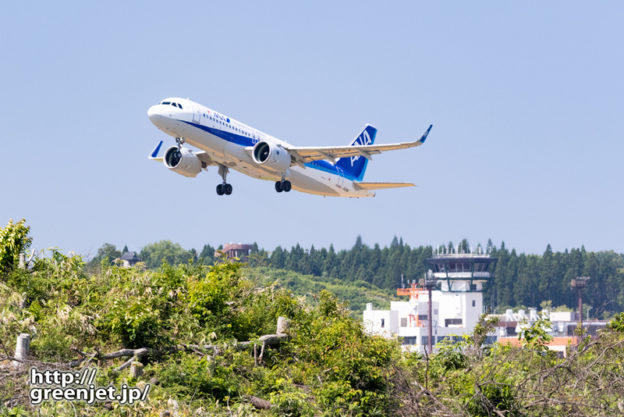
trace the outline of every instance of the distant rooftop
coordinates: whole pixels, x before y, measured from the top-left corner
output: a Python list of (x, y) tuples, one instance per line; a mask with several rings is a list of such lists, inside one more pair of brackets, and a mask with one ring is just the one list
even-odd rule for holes
[(123, 253), (120, 259), (125, 261), (132, 262), (137, 263), (135, 262), (140, 262), (141, 260), (142, 259), (138, 258), (137, 253), (133, 251), (129, 251), (124, 253)]

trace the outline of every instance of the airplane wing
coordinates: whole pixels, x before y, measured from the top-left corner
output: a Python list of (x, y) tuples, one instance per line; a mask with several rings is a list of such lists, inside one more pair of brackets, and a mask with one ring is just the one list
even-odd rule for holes
[(359, 189), (370, 190), (375, 190), (393, 188), (410, 187), (415, 185), (411, 183), (405, 183), (383, 182), (355, 182), (355, 187)]
[(327, 160), (332, 162), (336, 159), (347, 157), (362, 156), (370, 160), (373, 155), (392, 150), (403, 149), (422, 145), (425, 141), (432, 127), (431, 124), (418, 141), (389, 144), (352, 146), (338, 146), (316, 147), (288, 147), (287, 149), (294, 158), (297, 163), (301, 164), (317, 160)]

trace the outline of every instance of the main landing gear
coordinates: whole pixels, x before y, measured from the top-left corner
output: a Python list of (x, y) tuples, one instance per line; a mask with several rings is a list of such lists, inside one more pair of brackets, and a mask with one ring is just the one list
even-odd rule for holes
[(217, 194), (221, 196), (222, 195), (231, 195), (233, 190), (233, 189), (232, 185), (227, 183), (226, 179), (229, 171), (228, 167), (227, 167), (223, 165), (219, 165), (218, 173), (222, 177), (223, 181), (223, 183), (217, 185), (216, 190)]
[(275, 189), (278, 193), (283, 191), (284, 192), (288, 192), (291, 190), (292, 186), (290, 181), (286, 180), (281, 180), (283, 181), (277, 181), (275, 184)]

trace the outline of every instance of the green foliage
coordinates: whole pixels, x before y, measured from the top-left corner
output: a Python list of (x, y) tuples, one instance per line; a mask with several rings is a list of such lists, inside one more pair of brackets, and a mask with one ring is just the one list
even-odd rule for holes
[(516, 404), (512, 388), (509, 384), (499, 383), (488, 383), (481, 386), (477, 386), (476, 393), (478, 395), (473, 395), (468, 403), (466, 408), (470, 415), (481, 417), (488, 417), (496, 414), (495, 411), (502, 413), (507, 416), (519, 416), (519, 412), (515, 412)]
[(25, 298), (21, 293), (1, 282), (0, 283), (0, 341), (11, 341), (11, 345), (14, 338), (21, 333), (33, 333), (35, 330), (35, 318), (31, 312), (21, 307), (25, 304)]
[(222, 320), (224, 313), (228, 308), (227, 302), (237, 295), (235, 293), (239, 288), (239, 264), (229, 263), (231, 264), (222, 264), (214, 268), (203, 278), (190, 280), (188, 287), (188, 300), (192, 314), (199, 320), (201, 325), (205, 325), (209, 323), (215, 325), (217, 321)]
[[(581, 275), (592, 276), (583, 300), (589, 305), (595, 306), (591, 314), (597, 317), (607, 317), (615, 311), (624, 311), (624, 286), (620, 285), (624, 277), (624, 255), (611, 252), (587, 252), (584, 248), (555, 252), (549, 244), (542, 255), (522, 254), (506, 248), (503, 241), (499, 249), (490, 241), (487, 246), (492, 256), (498, 259), (494, 272), (495, 278), (484, 290), (484, 304), (491, 310), (505, 306), (537, 306), (545, 300), (558, 311), (558, 306), (576, 305), (576, 293), (570, 289), (570, 280)], [(324, 278), (331, 277), (337, 279), (342, 283), (360, 281), (392, 291), (399, 287), (402, 273), (406, 281), (421, 279), (427, 267), (424, 260), (432, 255), (432, 248), (427, 246), (411, 247), (395, 237), (390, 245), (382, 248), (378, 244), (368, 248), (359, 237), (351, 249), (337, 252), (332, 248), (316, 250), (313, 246), (307, 251), (298, 244), (290, 249), (278, 247), (273, 251), (269, 259), (270, 266)], [(471, 246), (464, 238), (458, 249), (465, 251)], [(449, 242), (448, 250), (454, 250), (453, 242)]]
[(43, 327), (34, 339), (31, 345), (33, 355), (41, 360), (52, 362), (59, 362), (68, 361), (75, 354), (71, 349), (74, 338), (68, 334), (66, 330), (60, 327), (47, 325)]
[(488, 333), (492, 333), (500, 320), (496, 317), (491, 317), (489, 318), (484, 314), (480, 316), (479, 320), (474, 329), (472, 338), (474, 347), (477, 349), (481, 349), (486, 340)]
[[(98, 385), (142, 385), (155, 378), (148, 402), (130, 407), (47, 402), (36, 410), (27, 402), (27, 376), (0, 378), (0, 416), (38, 414), (42, 415), (127, 416), (156, 416), (166, 409), (174, 413), (167, 401), (176, 399), (180, 417), (198, 415), (374, 416), (439, 415), (508, 416), (617, 415), (624, 408), (622, 374), (624, 358), (624, 313), (615, 316), (607, 329), (595, 338), (587, 338), (565, 358), (558, 358), (546, 350), (548, 323), (542, 320), (522, 331), (523, 348), (495, 344), (486, 348), (483, 343), (494, 322), (482, 318), (471, 335), (438, 343), (436, 354), (402, 354), (398, 341), (365, 335), (359, 317), (354, 319), (342, 300), (361, 306), (367, 298), (387, 299), (389, 293), (377, 289), (358, 268), (362, 281), (343, 282), (329, 278), (261, 267), (248, 268), (231, 262), (208, 266), (198, 262), (163, 265), (154, 270), (126, 269), (103, 262), (101, 268), (87, 268), (82, 258), (52, 250), (49, 257), (36, 259), (29, 269), (12, 268), (0, 284), (0, 340), (5, 348), (14, 346), (16, 336), (23, 331), (32, 335), (32, 359), (48, 362), (66, 362), (79, 357), (76, 350), (90, 354), (113, 351), (126, 347), (153, 347), (154, 353), (142, 358), (145, 374), (132, 379), (128, 370), (114, 371), (125, 359), (91, 361), (90, 366), (99, 366)], [(274, 333), (278, 315), (290, 318), (289, 341), (262, 348), (258, 336)], [(271, 401), (272, 410), (255, 410), (249, 403), (249, 394)], [(412, 256), (398, 237), (389, 248), (392, 257)], [(332, 249), (311, 251), (316, 259), (336, 259), (340, 256)], [(361, 240), (356, 241), (357, 251), (347, 255), (356, 257), (367, 251)], [(296, 265), (316, 275), (315, 263)], [(513, 254), (507, 254), (506, 264), (521, 263)], [(256, 350), (236, 341), (256, 341)], [(282, 252), (285, 263), (299, 262)], [(384, 251), (369, 248), (370, 257)], [(557, 263), (557, 253), (550, 253), (550, 261)], [(340, 265), (329, 268), (339, 274)]]
[(391, 364), (398, 358), (398, 344), (378, 337), (369, 337), (365, 335), (360, 324), (349, 317), (348, 312), (330, 292), (322, 291), (319, 295), (319, 303), (312, 315), (307, 318), (303, 327), (300, 323), (295, 330), (299, 336), (292, 342), (299, 353), (309, 364), (305, 372), (305, 377), (312, 380), (320, 378), (321, 384), (315, 384), (314, 394), (327, 415), (383, 415), (394, 406), (390, 392), (394, 369)]
[(124, 346), (134, 348), (150, 346), (159, 346), (169, 340), (161, 333), (163, 324), (160, 320), (160, 311), (157, 309), (143, 297), (137, 297), (133, 299), (118, 299), (114, 301), (113, 305), (108, 314), (107, 319), (111, 334), (119, 336)]
[(178, 244), (165, 239), (145, 246), (138, 256), (146, 263), (147, 267), (152, 269), (159, 268), (164, 263), (171, 265), (185, 264), (195, 259), (192, 252), (185, 250)]
[(546, 353), (548, 350), (547, 343), (553, 338), (547, 333), (551, 328), (551, 324), (548, 319), (541, 317), (529, 326), (521, 328), (521, 332), (519, 334), (519, 339), (522, 340), (523, 347)]
[(199, 358), (193, 354), (182, 353), (173, 356), (167, 360), (148, 368), (148, 372), (158, 375), (161, 386), (167, 387), (167, 393), (176, 397), (181, 401), (189, 401), (195, 398), (199, 399), (222, 400), (238, 396), (240, 389), (240, 377), (237, 371), (238, 366), (250, 365), (249, 361), (245, 358), (229, 355), (212, 358), (205, 357)]
[(11, 219), (5, 227), (0, 229), (0, 277), (14, 269), (17, 265), (19, 261), (19, 256), (25, 252), (30, 246), (32, 239), (29, 235), (30, 227), (25, 225), (25, 220), (23, 219), (16, 223)]
[[(592, 306), (591, 314), (597, 317), (608, 317), (617, 311), (624, 310), (624, 286), (620, 285), (624, 277), (624, 255), (611, 252), (587, 252), (584, 248), (555, 252), (549, 244), (542, 255), (522, 254), (507, 248), (503, 241), (499, 249), (489, 240), (487, 247), (493, 257), (498, 259), (494, 272), (495, 278), (484, 290), (484, 304), (491, 310), (502, 310), (506, 306), (536, 306), (544, 302), (556, 311), (567, 305), (576, 305), (576, 294), (570, 288), (570, 280), (581, 275), (588, 275), (592, 277), (585, 295), (585, 303)], [(347, 250), (335, 251), (333, 247), (317, 249), (313, 246), (306, 250), (298, 244), (289, 249), (278, 247), (269, 255), (255, 244), (248, 262), (251, 267), (262, 269), (283, 269), (314, 277), (314, 281), (336, 293), (342, 299), (349, 300), (351, 308), (357, 312), (361, 312), (366, 302), (356, 291), (344, 287), (359, 287), (380, 288), (392, 294), (400, 284), (402, 275), (406, 281), (421, 279), (427, 267), (424, 261), (432, 255), (432, 248), (427, 246), (411, 247), (405, 244), (402, 239), (395, 237), (389, 246), (381, 247), (377, 244), (369, 248), (359, 236), (352, 248)], [(193, 249), (187, 251), (177, 244), (167, 241), (161, 241), (146, 246), (139, 255), (150, 269), (158, 269), (165, 262), (171, 265), (185, 264), (193, 260), (206, 265), (213, 265), (215, 248), (205, 244), (199, 254)], [(104, 244), (89, 266), (97, 266), (97, 259), (106, 260), (116, 255), (114, 245)], [(465, 252), (470, 248), (469, 242), (465, 239), (460, 242), (458, 249)], [(448, 247), (455, 249), (450, 241)], [(290, 288), (294, 293), (299, 292), (294, 288)], [(291, 280), (291, 285), (297, 285)]]
[(469, 358), (464, 351), (469, 341), (466, 337), (462, 342), (457, 342), (449, 338), (450, 339), (445, 339), (437, 344), (438, 353), (432, 358), (432, 368), (434, 373), (436, 372), (436, 368), (440, 368), (442, 371), (441, 373), (463, 369), (467, 367), (469, 362)]
[(620, 313), (616, 315), (612, 318), (612, 320), (608, 323), (607, 327), (617, 332), (624, 333), (624, 313)]
[(314, 296), (323, 290), (327, 290), (334, 294), (342, 301), (347, 303), (353, 317), (359, 320), (366, 303), (373, 302), (377, 308), (389, 308), (389, 300), (397, 298), (393, 292), (381, 289), (371, 284), (364, 282), (355, 282), (343, 281), (327, 277), (316, 277), (312, 275), (304, 275), (292, 271), (280, 270), (267, 267), (249, 267), (242, 270), (245, 276), (259, 285), (270, 286), (277, 285), (287, 289), (297, 296), (305, 297), (306, 301), (310, 303), (316, 302)]
[(89, 267), (95, 267), (99, 266), (103, 264), (108, 266), (113, 265), (113, 261), (121, 256), (122, 252), (118, 250), (115, 245), (106, 242), (103, 246), (98, 249), (97, 253), (89, 262)]

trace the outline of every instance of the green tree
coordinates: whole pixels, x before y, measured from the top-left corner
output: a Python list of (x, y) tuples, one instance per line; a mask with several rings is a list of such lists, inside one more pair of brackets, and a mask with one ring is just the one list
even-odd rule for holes
[(5, 227), (0, 229), (0, 274), (6, 274), (15, 268), (19, 261), (19, 256), (25, 252), (30, 246), (33, 240), (29, 235), (30, 227), (25, 225), (25, 218), (16, 223), (11, 219)]
[(199, 254), (199, 262), (206, 265), (211, 265), (214, 263), (215, 257), (214, 259), (215, 248), (208, 244), (205, 244)]
[(165, 262), (170, 265), (186, 264), (193, 259), (193, 255), (191, 252), (184, 249), (178, 244), (167, 240), (164, 240), (147, 245), (140, 252), (139, 256), (146, 264), (148, 268), (158, 268)]
[(95, 267), (100, 265), (103, 262), (108, 265), (112, 265), (114, 260), (120, 257), (123, 253), (117, 250), (116, 246), (110, 243), (106, 243), (99, 248), (95, 257), (89, 261), (88, 265), (91, 267)]

